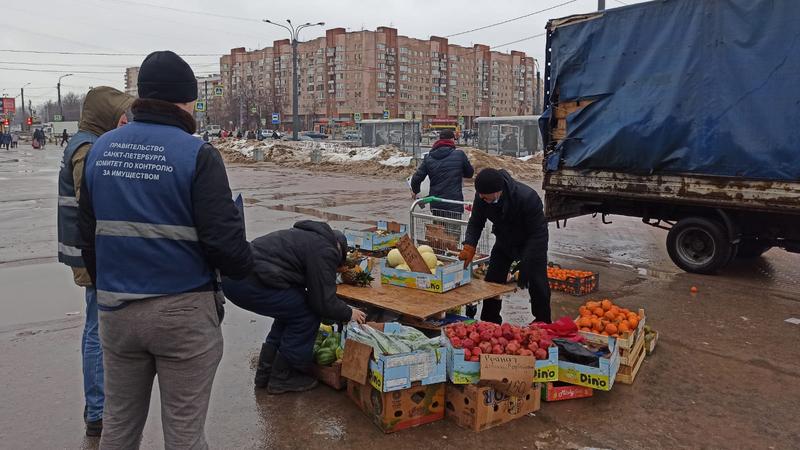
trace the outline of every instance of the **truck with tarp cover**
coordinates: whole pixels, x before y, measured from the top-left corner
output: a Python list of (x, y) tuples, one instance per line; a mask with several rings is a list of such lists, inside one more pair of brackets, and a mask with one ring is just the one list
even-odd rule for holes
[(735, 258), (754, 258), (775, 246), (800, 253), (800, 15), (800, 2), (775, 0), (660, 0), (548, 21), (544, 111), (539, 123), (544, 145), (544, 182), (546, 213), (552, 222), (588, 214), (612, 214), (641, 217), (644, 223), (667, 230), (667, 250), (673, 262), (687, 272), (715, 273)]

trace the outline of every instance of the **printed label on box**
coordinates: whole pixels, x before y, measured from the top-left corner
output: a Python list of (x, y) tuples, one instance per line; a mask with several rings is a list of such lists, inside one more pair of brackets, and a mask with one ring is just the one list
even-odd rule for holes
[(409, 383), (409, 379), (407, 378), (400, 378), (396, 379), (387, 381), (386, 386), (384, 386), (388, 389), (404, 386), (408, 383)]
[(535, 369), (534, 382), (543, 382), (558, 381), (558, 365), (550, 365), (543, 367), (538, 367)]
[(431, 354), (427, 353), (414, 353), (406, 355), (393, 357), (387, 359), (384, 367), (390, 368), (409, 365), (429, 365), (431, 358)]

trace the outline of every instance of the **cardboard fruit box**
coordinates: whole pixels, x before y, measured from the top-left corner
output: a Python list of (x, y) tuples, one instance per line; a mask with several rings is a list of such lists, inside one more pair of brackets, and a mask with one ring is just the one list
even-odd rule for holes
[(388, 284), (396, 286), (412, 288), (438, 293), (446, 292), (471, 282), (471, 272), (469, 268), (465, 269), (462, 261), (447, 258), (437, 255), (438, 259), (445, 264), (442, 266), (437, 266), (434, 273), (425, 273), (402, 270), (390, 267), (387, 262), (386, 258), (380, 259), (380, 275), (382, 284)]
[[(448, 339), (444, 338), (445, 344), (447, 348), (447, 357), (448, 361), (447, 368), (448, 379), (455, 384), (476, 384), (481, 381), (480, 370), (480, 363), (468, 361), (464, 360), (464, 350), (460, 349), (454, 348)], [(554, 381), (558, 380), (559, 361), (558, 360), (558, 348), (554, 345), (548, 348), (548, 358), (545, 360), (535, 360), (535, 371), (532, 375), (532, 382), (541, 382)]]
[(445, 383), (441, 383), (426, 385), (415, 384), (409, 388), (391, 392), (381, 392), (369, 384), (363, 385), (348, 379), (347, 384), (347, 395), (372, 421), (380, 429), (385, 433), (391, 433), (433, 422), (441, 420), (445, 417)]
[[(644, 309), (640, 308), (638, 312), (640, 319), (636, 329), (631, 332), (626, 333), (622, 336), (615, 338), (592, 332), (580, 331), (579, 332), (588, 342), (599, 345), (608, 345), (609, 339), (615, 339), (618, 349), (632, 350), (637, 343), (637, 339), (644, 338), (644, 330), (646, 318)], [(580, 318), (581, 317), (577, 317), (576, 320)]]
[(610, 352), (607, 356), (599, 358), (599, 367), (595, 367), (559, 360), (558, 380), (564, 382), (580, 386), (584, 386), (599, 390), (607, 391), (611, 390), (620, 367), (620, 356), (616, 338), (610, 337), (607, 345)]
[(461, 427), (479, 432), (520, 418), (539, 410), (541, 406), (541, 390), (535, 382), (527, 393), (517, 396), (504, 394), (490, 386), (464, 385), (447, 384), (446, 393), (446, 416)]
[[(446, 355), (446, 350), (443, 346), (433, 350), (422, 350), (391, 355), (375, 355), (372, 347), (347, 338), (347, 328), (343, 331), (344, 353), (342, 364), (342, 376), (357, 382), (368, 383), (380, 392), (390, 392), (410, 388), (414, 382), (419, 382), (422, 386), (445, 382), (447, 378), (446, 371), (447, 364)], [(387, 323), (369, 323), (369, 325), (387, 334), (399, 333), (402, 329), (401, 324), (394, 322)]]
[(583, 386), (578, 386), (567, 383), (559, 382), (549, 382), (542, 384), (541, 394), (544, 401), (551, 402), (592, 397), (593, 393), (593, 389)]
[(329, 366), (322, 366), (315, 363), (312, 367), (312, 373), (318, 380), (336, 390), (341, 390), (345, 388), (346, 384), (346, 380), (341, 375), (341, 361), (337, 361)]
[(401, 237), (406, 233), (407, 229), (406, 225), (394, 222), (382, 221), (378, 221), (377, 226), (364, 230), (355, 230), (346, 228), (343, 230), (349, 247), (356, 248), (367, 251), (378, 251), (393, 248)]

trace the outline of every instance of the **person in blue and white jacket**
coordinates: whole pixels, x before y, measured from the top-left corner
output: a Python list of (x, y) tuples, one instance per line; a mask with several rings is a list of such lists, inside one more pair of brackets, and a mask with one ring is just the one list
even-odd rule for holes
[(140, 67), (138, 87), (140, 98), (132, 104), (133, 122), (98, 138), (87, 157), (79, 204), (79, 225), (83, 239), (82, 256), (97, 291), (101, 342), (104, 350), (106, 400), (101, 448), (137, 448), (146, 421), (154, 376), (159, 380), (165, 448), (207, 449), (204, 428), (212, 384), (224, 348), (220, 326), (222, 314), (217, 272), (234, 279), (245, 277), (253, 267), (253, 256), (245, 236), (243, 219), (233, 201), (224, 165), (218, 150), (194, 135), (196, 125), (192, 113), (197, 94), (197, 81), (189, 65), (172, 51), (160, 51), (149, 54)]

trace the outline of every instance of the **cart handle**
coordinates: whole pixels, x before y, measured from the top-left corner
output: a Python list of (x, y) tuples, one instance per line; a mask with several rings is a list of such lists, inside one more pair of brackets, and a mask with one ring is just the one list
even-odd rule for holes
[(429, 204), (435, 202), (453, 204), (461, 205), (464, 206), (471, 205), (471, 203), (467, 202), (442, 198), (435, 196), (429, 196), (414, 200), (409, 210), (413, 211), (417, 206), (422, 205)]

